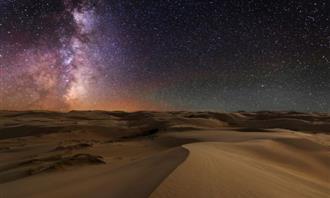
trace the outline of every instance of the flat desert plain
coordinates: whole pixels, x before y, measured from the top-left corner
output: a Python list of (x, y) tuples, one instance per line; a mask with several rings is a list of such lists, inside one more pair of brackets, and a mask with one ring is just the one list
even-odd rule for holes
[(330, 196), (330, 115), (326, 113), (272, 112), (243, 112), (227, 113), (205, 112), (136, 112), (76, 111), (66, 112), (26, 111), (22, 112), (0, 111), (0, 198), (33, 197), (47, 198), (70, 197), (114, 197), (133, 198), (146, 197), (162, 198), (185, 197), (260, 198), (325, 198)]

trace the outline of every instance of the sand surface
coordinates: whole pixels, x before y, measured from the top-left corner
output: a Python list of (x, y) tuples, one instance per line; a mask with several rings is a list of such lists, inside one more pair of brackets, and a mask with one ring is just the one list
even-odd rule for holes
[(269, 112), (247, 112), (225, 113), (203, 112), (136, 112), (74, 111), (66, 113), (37, 111), (18, 112), (0, 111), (0, 197), (143, 197), (328, 197), (330, 193), (330, 115), (325, 113)]

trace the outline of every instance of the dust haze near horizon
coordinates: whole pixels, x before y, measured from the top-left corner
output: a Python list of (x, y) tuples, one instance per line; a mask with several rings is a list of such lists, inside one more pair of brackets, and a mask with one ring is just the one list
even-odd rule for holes
[(59, 0), (1, 0), (0, 5), (0, 109), (13, 110), (47, 110), (66, 111), (74, 109), (83, 110), (193, 110), (230, 111), (286, 110), (330, 112), (330, 56), (329, 1), (324, 0), (308, 1), (290, 1), (277, 2), (256, 0), (244, 1), (229, 0), (219, 1), (185, 0), (163, 1), (151, 1)]

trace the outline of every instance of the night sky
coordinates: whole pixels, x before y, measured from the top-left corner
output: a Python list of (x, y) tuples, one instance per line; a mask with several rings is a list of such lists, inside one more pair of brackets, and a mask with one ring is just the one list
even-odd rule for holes
[(214, 1), (198, 0), (161, 0), (157, 1), (129, 0), (0, 0), (0, 109), (13, 110), (24, 110), (28, 109), (65, 111), (75, 109), (128, 110), (173, 110), (248, 111), (271, 110), (317, 111), (330, 112), (330, 2), (326, 0), (313, 1), (228, 0)]

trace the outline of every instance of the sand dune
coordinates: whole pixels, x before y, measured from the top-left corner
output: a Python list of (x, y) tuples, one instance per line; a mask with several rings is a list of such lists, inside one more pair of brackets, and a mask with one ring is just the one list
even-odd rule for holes
[(150, 197), (324, 197), (328, 197), (330, 190), (330, 116), (325, 113), (270, 112), (244, 112), (226, 113), (204, 112), (139, 112), (73, 111), (69, 113), (37, 111), (18, 112), (0, 111), (0, 197)]
[[(188, 153), (184, 148), (178, 148), (173, 150), (167, 151), (154, 156), (125, 165), (118, 168), (113, 168), (109, 165), (101, 166), (97, 168), (93, 167), (85, 168), (78, 170), (75, 172), (62, 172), (55, 174), (39, 175), (39, 176), (22, 179), (15, 182), (9, 182), (0, 186), (1, 191), (5, 197), (147, 197), (161, 182), (166, 176), (175, 169), (177, 165), (185, 159)], [(14, 187), (21, 187), (18, 189)]]
[(291, 145), (278, 145), (277, 141), (263, 140), (258, 140), (235, 144), (221, 143), (196, 143), (183, 146), (190, 151), (188, 159), (175, 170), (153, 193), (151, 197), (289, 197), (327, 197), (329, 194), (329, 170), (327, 165), (324, 161), (330, 158), (324, 153), (315, 153), (316, 157), (309, 153), (306, 154), (304, 149), (299, 150), (284, 148)]

